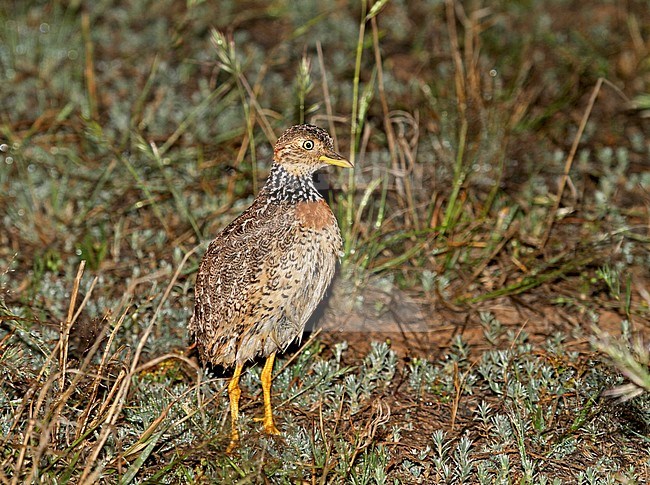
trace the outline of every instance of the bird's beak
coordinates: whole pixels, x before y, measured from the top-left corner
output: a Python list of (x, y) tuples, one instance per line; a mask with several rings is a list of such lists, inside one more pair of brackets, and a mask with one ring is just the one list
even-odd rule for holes
[(352, 168), (354, 165), (349, 161), (337, 153), (329, 150), (319, 157), (319, 160), (327, 164), (341, 167), (346, 168)]

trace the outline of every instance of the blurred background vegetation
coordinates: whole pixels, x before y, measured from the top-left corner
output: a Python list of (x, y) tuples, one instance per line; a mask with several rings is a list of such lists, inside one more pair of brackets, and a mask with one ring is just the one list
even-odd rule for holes
[[(650, 13), (646, 0), (454, 1), (142, 1), (8, 1), (0, 7), (0, 481), (7, 483), (639, 483), (650, 481), (650, 292), (650, 121)], [(312, 332), (277, 364), (274, 388), (282, 439), (259, 436), (259, 364), (244, 374), (243, 445), (234, 457), (223, 454), (229, 435), (223, 377), (204, 374), (188, 348), (186, 325), (193, 305), (193, 278), (206, 243), (249, 204), (266, 177), (275, 137), (291, 124), (308, 121), (330, 130), (340, 151), (356, 161), (355, 173), (323, 173), (317, 179), (339, 220), (346, 244), (340, 272)]]

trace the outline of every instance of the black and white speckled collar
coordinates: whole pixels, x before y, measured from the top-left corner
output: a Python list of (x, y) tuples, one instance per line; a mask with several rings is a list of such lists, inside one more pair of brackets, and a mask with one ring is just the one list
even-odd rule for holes
[(324, 200), (314, 185), (313, 179), (311, 174), (304, 176), (298, 176), (289, 172), (280, 164), (274, 163), (271, 168), (270, 174), (264, 187), (268, 194), (269, 199), (273, 201), (293, 203), (306, 202), (316, 202), (314, 201)]

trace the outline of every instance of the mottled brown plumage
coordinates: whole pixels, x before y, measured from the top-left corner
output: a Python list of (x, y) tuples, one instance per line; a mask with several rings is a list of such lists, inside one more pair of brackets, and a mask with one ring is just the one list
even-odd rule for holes
[(334, 215), (314, 186), (312, 176), (315, 171), (327, 164), (350, 167), (350, 163), (334, 151), (331, 138), (324, 130), (312, 125), (297, 125), (289, 129), (278, 139), (274, 151), (274, 160), (268, 180), (250, 207), (223, 230), (210, 244), (200, 266), (196, 281), (194, 314), (190, 321), (189, 330), (196, 343), (202, 360), (207, 363), (237, 367), (229, 386), (232, 420), (231, 450), (238, 438), (236, 427), (239, 393), (238, 380), (244, 363), (258, 356), (268, 357), (262, 376), (265, 405), (264, 428), (269, 433), (277, 433), (272, 417), (270, 402), (270, 379), (275, 352), (283, 352), (291, 342), (302, 335), (306, 323), (320, 301), (332, 279), (342, 243), (339, 229)]

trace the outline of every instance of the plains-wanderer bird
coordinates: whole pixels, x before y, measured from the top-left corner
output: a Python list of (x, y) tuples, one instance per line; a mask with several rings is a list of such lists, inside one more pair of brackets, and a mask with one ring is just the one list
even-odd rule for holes
[(264, 403), (263, 425), (266, 433), (279, 434), (274, 422), (271, 403), (271, 383), (275, 353), (284, 351), (291, 342), (301, 337), (306, 323), (323, 297), (333, 277), (342, 248), (342, 238), (335, 216), (315, 186), (313, 179), (314, 172), (327, 165), (351, 168), (353, 164), (334, 151), (332, 139), (326, 131), (316, 126), (304, 124), (294, 126), (285, 131), (275, 144), (273, 162), (267, 181), (249, 208), (222, 230), (210, 244), (201, 262), (196, 280), (194, 313), (189, 322), (189, 331), (197, 346), (202, 361), (213, 365), (234, 366), (234, 372), (228, 386), (231, 417), (231, 438), (228, 451), (232, 451), (240, 438), (237, 427), (240, 394), (239, 379), (245, 363), (259, 356), (267, 358), (261, 374)]

